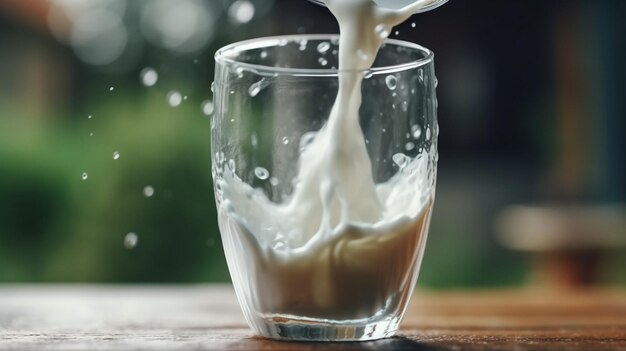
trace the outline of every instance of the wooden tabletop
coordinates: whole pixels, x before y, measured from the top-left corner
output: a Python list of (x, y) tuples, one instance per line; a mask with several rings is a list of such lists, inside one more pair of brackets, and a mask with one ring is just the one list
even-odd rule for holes
[(255, 337), (246, 326), (231, 287), (223, 285), (171, 286), (0, 285), (0, 350), (248, 350), (378, 350), (382, 349), (403, 350), (626, 350), (626, 291), (597, 290), (584, 292), (550, 293), (536, 291), (418, 292), (414, 297), (402, 325), (402, 331), (398, 337), (379, 341), (358, 343), (296, 343), (271, 341)]

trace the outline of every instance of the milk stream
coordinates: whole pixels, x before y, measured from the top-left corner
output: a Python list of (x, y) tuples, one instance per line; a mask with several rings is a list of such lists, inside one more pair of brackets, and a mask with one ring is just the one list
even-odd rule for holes
[(291, 197), (281, 204), (270, 201), (261, 190), (254, 189), (240, 180), (232, 166), (218, 153), (214, 160), (219, 172), (216, 181), (219, 222), (233, 280), (241, 299), (251, 301), (250, 306), (243, 305), (248, 319), (251, 308), (267, 316), (304, 316), (326, 320), (354, 320), (374, 316), (403, 303), (407, 297), (406, 285), (414, 282), (417, 258), (421, 253), (423, 236), (427, 229), (433, 194), (433, 171), (429, 169), (429, 151), (425, 150), (414, 159), (397, 153), (393, 160), (400, 168), (397, 174), (384, 183), (375, 184), (372, 168), (359, 122), (363, 70), (370, 68), (381, 45), (393, 26), (400, 24), (421, 6), (428, 6), (433, 1), (418, 1), (398, 9), (381, 8), (372, 0), (327, 0), (326, 4), (339, 23), (339, 87), (337, 96), (327, 122), (300, 153), (298, 180)]

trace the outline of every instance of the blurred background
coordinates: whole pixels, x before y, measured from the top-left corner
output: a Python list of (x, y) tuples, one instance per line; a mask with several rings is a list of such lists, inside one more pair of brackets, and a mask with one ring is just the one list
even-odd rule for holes
[[(212, 112), (213, 53), (230, 42), (268, 35), (338, 32), (336, 23), (326, 9), (301, 0), (0, 0), (0, 282), (197, 282), (230, 281), (217, 226), (211, 180), (209, 117)], [(419, 286), (435, 288), (493, 287), (532, 285), (567, 287), (595, 284), (626, 286), (625, 162), (626, 134), (626, 2), (618, 0), (519, 1), (453, 0), (436, 11), (416, 16), (395, 29), (391, 36), (421, 44), (435, 51), (439, 88), (440, 155), (437, 198)]]

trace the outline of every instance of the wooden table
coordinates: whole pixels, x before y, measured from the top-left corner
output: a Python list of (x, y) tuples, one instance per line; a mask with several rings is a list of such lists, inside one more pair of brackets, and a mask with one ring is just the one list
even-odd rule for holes
[(377, 350), (382, 349), (405, 350), (626, 350), (626, 292), (605, 290), (573, 293), (542, 293), (535, 291), (442, 292), (418, 292), (412, 301), (399, 336), (381, 341), (358, 343), (295, 343), (271, 341), (255, 337), (246, 326), (231, 287), (224, 285), (179, 286), (0, 285), (0, 350), (222, 350), (226, 349), (241, 350)]

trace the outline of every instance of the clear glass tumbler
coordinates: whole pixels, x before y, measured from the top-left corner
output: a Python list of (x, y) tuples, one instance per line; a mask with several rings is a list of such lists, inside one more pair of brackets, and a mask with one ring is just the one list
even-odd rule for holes
[[(220, 230), (228, 265), (236, 293), (248, 324), (260, 335), (277, 339), (327, 341), (373, 340), (394, 335), (412, 294), (424, 250), (435, 190), (437, 157), (436, 84), (432, 52), (416, 44), (387, 39), (370, 70), (348, 72), (362, 75), (362, 99), (358, 115), (360, 125), (350, 130), (350, 140), (361, 146), (372, 164), (362, 164), (363, 172), (352, 177), (373, 180), (372, 189), (358, 189), (364, 196), (338, 202), (325, 217), (318, 214), (323, 210), (304, 202), (297, 189), (301, 184), (304, 149), (313, 154), (321, 149), (315, 139), (328, 120), (338, 91), (338, 37), (334, 35), (298, 35), (256, 39), (228, 45), (216, 53), (215, 81), (213, 86), (215, 110), (211, 119), (212, 141), (212, 169)], [(342, 211), (367, 205), (367, 192), (375, 194), (380, 211), (376, 221), (342, 221)], [(339, 196), (332, 189), (318, 189), (328, 197)], [(320, 176), (337, 170), (316, 169)]]

